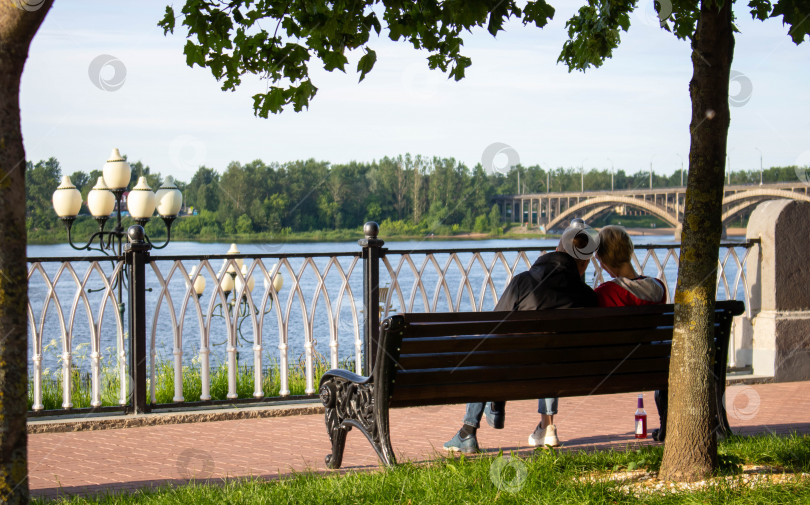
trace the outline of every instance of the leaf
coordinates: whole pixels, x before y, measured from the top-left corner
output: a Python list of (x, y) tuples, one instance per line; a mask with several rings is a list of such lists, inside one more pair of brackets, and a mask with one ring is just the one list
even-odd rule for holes
[(627, 466), (627, 470), (630, 471), (636, 470), (637, 468), (637, 466), (636, 462), (630, 462)]
[(276, 87), (272, 87), (270, 91), (266, 95), (265, 104), (265, 108), (270, 111), (274, 113), (282, 112), (281, 111), (286, 100), (284, 96), (283, 89)]
[(772, 5), (770, 0), (750, 0), (748, 4), (751, 10), (751, 14), (753, 19), (763, 20), (767, 19), (770, 15), (772, 9)]
[(533, 23), (539, 28), (543, 28), (551, 20), (552, 20), (555, 13), (555, 9), (543, 0), (538, 0), (529, 2), (524, 9), (524, 24)]
[(510, 15), (507, 9), (508, 5), (506, 2), (500, 2), (497, 6), (490, 11), (489, 16), (489, 20), (487, 28), (488, 32), (493, 36), (496, 36), (498, 32), (503, 30), (503, 25), (506, 18)]
[(471, 58), (463, 56), (459, 56), (456, 60), (456, 64), (451, 70), (449, 74), (452, 78), (453, 76), (456, 81), (459, 81), (465, 77), (465, 69), (471, 65)]
[(187, 65), (192, 66), (196, 63), (201, 67), (205, 67), (205, 57), (203, 53), (202, 47), (195, 44), (188, 40), (184, 48), (184, 53), (186, 56)]
[(331, 51), (323, 53), (322, 59), (324, 63), (324, 69), (331, 72), (335, 69), (339, 69), (345, 73), (345, 66), (348, 61), (344, 54), (338, 51)]
[(367, 73), (371, 71), (376, 61), (376, 52), (371, 49), (366, 49), (366, 54), (358, 60), (357, 70), (361, 73), (359, 81), (362, 81)]
[(175, 23), (175, 16), (173, 8), (170, 6), (166, 6), (165, 14), (163, 18), (157, 24), (164, 29), (164, 35), (167, 35), (168, 32), (174, 33)]
[(791, 26), (789, 33), (794, 43), (798, 45), (804, 41), (806, 35), (810, 35), (810, 3), (806, 0), (779, 0), (774, 7), (771, 17), (775, 17), (779, 15), (783, 15), (783, 23)]

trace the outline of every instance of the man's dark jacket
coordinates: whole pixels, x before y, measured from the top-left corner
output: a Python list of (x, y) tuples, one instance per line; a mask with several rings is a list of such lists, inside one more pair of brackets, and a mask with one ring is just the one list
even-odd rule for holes
[(534, 310), (560, 308), (593, 307), (597, 305), (597, 297), (595, 293), (588, 285), (584, 283), (578, 271), (576, 261), (566, 253), (554, 251), (540, 256), (528, 271), (520, 273), (514, 277), (506, 288), (494, 310), (499, 311)]

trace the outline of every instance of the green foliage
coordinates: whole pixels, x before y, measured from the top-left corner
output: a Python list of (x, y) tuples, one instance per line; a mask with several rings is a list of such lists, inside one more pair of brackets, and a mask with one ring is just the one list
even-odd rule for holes
[[(205, 241), (232, 239), (259, 241), (353, 239), (360, 235), (362, 224), (370, 219), (381, 223), (383, 236), (421, 237), (427, 234), (446, 235), (470, 231), (498, 235), (503, 233), (499, 207), (492, 204), (493, 195), (518, 193), (518, 177), (523, 192), (538, 193), (562, 191), (579, 191), (584, 180), (585, 190), (609, 190), (612, 184), (616, 190), (649, 188), (649, 171), (628, 174), (619, 168), (613, 175), (607, 170), (590, 169), (582, 175), (578, 168), (515, 167), (506, 174), (485, 172), (480, 164), (471, 169), (451, 158), (424, 158), (405, 155), (364, 163), (355, 162), (337, 165), (311, 160), (277, 164), (257, 160), (243, 165), (236, 162), (230, 163), (223, 175), (208, 167), (200, 167), (187, 185), (180, 180), (186, 206), (194, 208), (196, 215), (183, 215), (173, 223), (172, 234), (174, 239)], [(58, 160), (52, 159), (27, 166), (27, 223), (30, 243), (65, 242), (64, 227), (52, 209), (51, 198), (61, 176)], [(796, 181), (795, 166), (767, 168), (762, 175), (764, 183)], [(79, 216), (73, 226), (73, 237), (87, 238), (97, 230), (97, 223), (87, 214)], [(759, 169), (731, 173), (731, 184), (759, 184)], [(653, 173), (653, 187), (681, 186), (680, 170), (669, 176)], [(161, 239), (166, 235), (162, 220), (154, 218), (145, 226), (149, 237)], [(70, 178), (83, 182), (85, 192), (97, 176), (75, 171)], [(136, 163), (138, 170), (157, 181), (162, 179), (161, 173), (153, 173), (141, 163)], [(649, 227), (653, 219), (637, 225)], [(127, 226), (133, 222), (126, 217), (123, 224)]]
[[(483, 27), (494, 37), (511, 17), (522, 18), (523, 23), (542, 28), (554, 17), (555, 9), (544, 0), (528, 1), (522, 9), (514, 0), (456, 0), (441, 2), (406, 2), (386, 0), (329, 1), (321, 0), (293, 3), (234, 0), (226, 3), (213, 0), (186, 0), (178, 16), (172, 6), (167, 6), (164, 18), (158, 24), (166, 33), (174, 32), (179, 18), (188, 39), (184, 51), (188, 65), (208, 68), (225, 90), (235, 90), (245, 74), (258, 75), (273, 82), (266, 92), (253, 95), (255, 114), (265, 118), (290, 106), (297, 112), (308, 106), (318, 91), (310, 78), (310, 65), (315, 57), (326, 71), (346, 70), (348, 52), (363, 51), (356, 68), (361, 82), (376, 64), (377, 54), (368, 44), (372, 33), (379, 35), (383, 29), (381, 18), (391, 40), (408, 42), (416, 49), (427, 50), (429, 67), (445, 72), (456, 80), (462, 79), (471, 60), (460, 52), (464, 42), (461, 33)], [(630, 29), (630, 13), (639, 5), (635, 0), (589, 0), (566, 23), (568, 37), (557, 60), (565, 63), (571, 71), (601, 66), (621, 41), (621, 32)], [(797, 45), (810, 33), (810, 7), (806, 0), (749, 0), (750, 13), (755, 19), (782, 16), (783, 22), (791, 27), (789, 34)], [(700, 9), (699, 2), (692, 0), (675, 0), (657, 3), (662, 28), (682, 39), (694, 40)]]
[(390, 40), (405, 40), (416, 49), (427, 50), (430, 69), (440, 69), (456, 80), (462, 79), (471, 60), (460, 52), (463, 45), (462, 33), (481, 26), (495, 36), (509, 18), (525, 16), (523, 21), (542, 28), (553, 17), (554, 9), (543, 0), (529, 1), (523, 12), (514, 0), (456, 0), (441, 2), (410, 2), (369, 0), (313, 1), (291, 3), (236, 0), (225, 3), (213, 0), (187, 0), (179, 12), (169, 5), (159, 25), (165, 33), (174, 32), (179, 19), (188, 38), (184, 49), (187, 65), (208, 68), (225, 90), (233, 90), (241, 84), (243, 74), (254, 74), (283, 85), (269, 85), (266, 92), (253, 95), (254, 112), (262, 118), (291, 106), (297, 112), (308, 106), (318, 91), (310, 78), (310, 65), (315, 58), (326, 71), (346, 71), (348, 52), (363, 52), (356, 65), (360, 82), (374, 68), (378, 54), (368, 45), (371, 34), (380, 35), (385, 24)]
[(52, 194), (60, 184), (61, 172), (59, 162), (53, 157), (46, 161), (40, 161), (35, 165), (29, 161), (26, 165), (26, 215), (29, 220), (29, 229), (50, 228), (54, 219), (58, 220), (52, 208)]
[(608, 58), (612, 57), (612, 52), (620, 43), (620, 30), (625, 32), (629, 29), (630, 21), (629, 14), (635, 7), (635, 1), (595, 1), (591, 0), (589, 4), (581, 7), (577, 14), (566, 22), (569, 40), (565, 42), (558, 61), (563, 62), (568, 66), (569, 70), (587, 70), (590, 66), (598, 67)]
[[(91, 382), (89, 372), (81, 372), (81, 365), (87, 358), (87, 344), (81, 344), (73, 351), (76, 362), (70, 371), (71, 383), (71, 401), (73, 408), (87, 408), (91, 406)], [(120, 390), (120, 369), (114, 359), (114, 353), (108, 349), (108, 359), (102, 359), (100, 370), (100, 395), (102, 406), (119, 406)], [(61, 354), (57, 354), (59, 365), (55, 370), (43, 369), (42, 384), (42, 401), (45, 410), (57, 410), (62, 408), (63, 399), (63, 374), (61, 366)], [(155, 365), (155, 398), (157, 404), (170, 404), (174, 402), (175, 390), (175, 374), (173, 361), (158, 359)], [(202, 394), (202, 380), (199, 362), (195, 359), (191, 365), (184, 365), (182, 370), (183, 384), (182, 391), (185, 402), (199, 402)], [(229, 389), (228, 367), (223, 363), (211, 368), (209, 375), (211, 400), (226, 400)], [(291, 395), (306, 395), (306, 362), (302, 356), (288, 367), (287, 374), (288, 388)], [(265, 397), (278, 397), (281, 389), (280, 370), (278, 362), (270, 357), (270, 365), (262, 371), (262, 391)], [(237, 398), (254, 398), (255, 373), (251, 366), (239, 365), (235, 373)], [(314, 384), (318, 383), (321, 377), (330, 367), (327, 359), (316, 351), (313, 361)], [(33, 406), (33, 377), (29, 377), (28, 410)], [(351, 370), (352, 358), (348, 358), (339, 366)], [(57, 344), (53, 342), (45, 347), (44, 352), (54, 349)], [(152, 386), (147, 380), (147, 391)]]
[(642, 449), (638, 449), (634, 451), (628, 451), (624, 453), (624, 461), (616, 462), (612, 468), (613, 473), (624, 470), (630, 471), (643, 470), (657, 472), (660, 467), (662, 456), (662, 451), (657, 447), (646, 446)]
[[(55, 410), (62, 409), (64, 392), (64, 375), (62, 355), (57, 349), (58, 345), (57, 340), (53, 340), (43, 348), (43, 353), (52, 353), (56, 359), (57, 365), (55, 369), (46, 368), (42, 372), (41, 388), (43, 409), (48, 410)], [(89, 343), (80, 343), (73, 351), (71, 367), (68, 373), (71, 387), (71, 401), (73, 408), (83, 408), (90, 407), (91, 399), (91, 377), (89, 372), (84, 372), (85, 366), (89, 357)], [(120, 378), (118, 364), (112, 349), (106, 349), (106, 358), (103, 353), (100, 359), (100, 398), (102, 406), (114, 406), (119, 404), (120, 390)], [(34, 402), (33, 389), (33, 376), (29, 379), (28, 396), (28, 409), (30, 410)]]
[[(799, 44), (805, 40), (806, 36), (810, 35), (810, 6), (806, 0), (778, 0), (774, 6), (770, 16), (771, 17), (783, 16), (783, 23), (787, 25), (791, 26), (789, 33), (794, 43)], [(756, 13), (751, 14), (756, 18), (759, 18), (761, 12), (767, 12), (767, 7), (763, 8), (765, 3), (761, 0), (751, 0), (757, 6)]]
[(493, 205), (490, 211), (488, 221), (491, 233), (495, 233), (499, 234), (503, 232), (503, 227), (501, 224), (501, 217), (500, 210), (497, 205)]

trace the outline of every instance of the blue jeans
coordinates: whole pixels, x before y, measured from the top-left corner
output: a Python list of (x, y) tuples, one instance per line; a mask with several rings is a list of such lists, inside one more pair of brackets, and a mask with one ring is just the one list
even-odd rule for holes
[(543, 398), (538, 400), (538, 414), (553, 415), (557, 414), (558, 406), (558, 398), (553, 397), (551, 398)]
[[(467, 403), (466, 411), (463, 422), (467, 425), (477, 428), (479, 428), (486, 404), (485, 402)], [(557, 408), (558, 398), (545, 398), (538, 400), (538, 412), (541, 414), (553, 415), (557, 413)], [(501, 416), (505, 415), (505, 401), (496, 401), (491, 403), (493, 412), (496, 415), (500, 414)]]

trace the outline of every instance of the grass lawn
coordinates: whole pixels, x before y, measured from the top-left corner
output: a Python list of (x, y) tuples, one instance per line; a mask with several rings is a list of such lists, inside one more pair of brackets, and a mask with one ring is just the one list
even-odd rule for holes
[[(653, 474), (659, 467), (663, 451), (663, 446), (649, 446), (639, 451), (560, 452), (551, 450), (538, 450), (528, 457), (505, 455), (442, 459), (422, 464), (404, 464), (389, 470), (324, 475), (311, 473), (270, 481), (251, 479), (216, 481), (123, 494), (55, 500), (32, 500), (36, 504), (283, 504), (399, 503), (403, 504), (534, 503), (592, 504), (643, 503), (648, 504), (693, 503), (777, 504), (810, 502), (810, 442), (810, 436), (782, 436), (734, 437), (720, 444), (721, 467), (716, 477), (699, 489), (673, 493), (653, 489), (655, 484), (667, 488), (669, 484), (657, 482)], [(633, 493), (623, 489), (642, 482)], [(756, 475), (751, 473), (751, 464), (761, 468)]]

